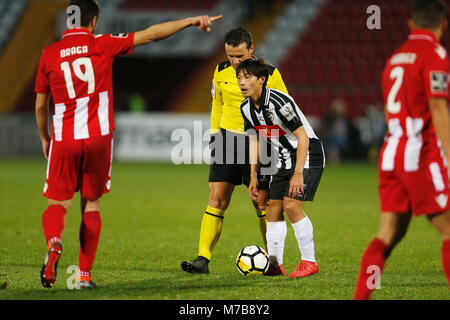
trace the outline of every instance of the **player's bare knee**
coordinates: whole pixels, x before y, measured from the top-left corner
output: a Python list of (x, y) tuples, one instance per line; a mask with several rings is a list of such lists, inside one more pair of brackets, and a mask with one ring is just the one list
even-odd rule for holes
[(301, 201), (290, 198), (285, 197), (283, 200), (283, 209), (286, 211), (295, 212), (302, 211), (303, 209), (303, 201)]
[(223, 210), (227, 209), (229, 205), (231, 196), (231, 192), (223, 188), (213, 187), (212, 187), (210, 183), (210, 191), (208, 204), (209, 206)]
[(381, 240), (383, 243), (389, 247), (393, 248), (394, 247), (402, 240), (406, 233), (406, 230), (383, 229), (381, 229), (377, 236), (377, 238)]
[(265, 201), (252, 200), (252, 203), (255, 209), (262, 211), (266, 210), (267, 208), (267, 202)]
[(383, 212), (380, 217), (380, 228), (378, 233), (377, 238), (383, 241), (383, 243), (392, 248), (396, 246), (403, 238), (406, 235), (411, 218), (411, 212), (398, 213), (388, 212)]
[(87, 201), (86, 206), (84, 212), (99, 211), (100, 211), (100, 203), (99, 199), (95, 200), (92, 201), (90, 200)]
[(439, 233), (444, 241), (450, 239), (450, 212), (445, 212), (440, 214), (432, 215), (428, 217), (430, 221), (434, 227)]
[(304, 217), (305, 215), (303, 211), (303, 203), (300, 201), (292, 199), (286, 198), (283, 201), (283, 209), (284, 211), (288, 216), (291, 221), (291, 222), (295, 222)]
[(64, 207), (67, 211), (70, 207), (71, 203), (72, 200), (65, 200), (59, 201), (61, 200), (48, 199), (48, 206), (58, 205)]
[(449, 231), (441, 233), (440, 234), (443, 242), (444, 241), (450, 240), (450, 229)]
[(228, 199), (225, 197), (218, 194), (214, 195), (211, 195), (209, 201), (208, 205), (214, 208), (225, 210), (228, 208), (229, 204), (229, 199)]

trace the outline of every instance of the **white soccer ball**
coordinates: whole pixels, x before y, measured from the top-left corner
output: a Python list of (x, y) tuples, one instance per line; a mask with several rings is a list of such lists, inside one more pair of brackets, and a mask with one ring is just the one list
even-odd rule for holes
[(267, 254), (264, 249), (258, 246), (248, 246), (242, 249), (239, 253), (236, 260), (236, 265), (239, 272), (243, 275), (261, 275), (266, 272), (269, 266), (269, 258)]

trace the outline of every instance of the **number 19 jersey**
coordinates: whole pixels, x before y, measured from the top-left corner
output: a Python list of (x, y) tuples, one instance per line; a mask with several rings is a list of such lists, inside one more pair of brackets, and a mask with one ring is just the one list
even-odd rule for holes
[(54, 43), (44, 49), (39, 64), (36, 78), (35, 93), (52, 94), (55, 106), (55, 111), (52, 122), (52, 137), (55, 141), (87, 139), (98, 136), (106, 136), (114, 130), (113, 97), (112, 64), (115, 57), (119, 55), (132, 53), (133, 47), (134, 34), (116, 34), (94, 35), (84, 28), (74, 28), (64, 32), (61, 40)]
[(440, 145), (435, 133), (428, 103), (429, 98), (449, 98), (448, 79), (450, 68), (450, 64), (447, 52), (440, 44), (432, 32), (424, 29), (415, 29), (409, 36), (408, 40), (388, 59), (382, 77), (382, 86), (388, 130), (384, 144), (380, 151), (379, 168), (379, 188), (382, 211), (389, 212), (401, 212), (412, 211), (416, 214), (428, 214), (440, 212), (449, 208), (449, 198), (448, 179), (446, 165)]

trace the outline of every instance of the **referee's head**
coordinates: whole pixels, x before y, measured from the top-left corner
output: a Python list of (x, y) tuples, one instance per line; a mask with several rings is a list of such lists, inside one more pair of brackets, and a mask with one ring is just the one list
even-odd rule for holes
[(413, 29), (417, 28), (430, 30), (434, 32), (439, 38), (447, 27), (447, 22), (446, 18), (447, 6), (443, 1), (439, 0), (414, 0), (411, 11), (411, 18), (408, 22), (410, 28)]
[(236, 69), (236, 76), (238, 80), (238, 84), (244, 97), (251, 97), (253, 101), (259, 100), (260, 96), (261, 96), (262, 88), (266, 86), (269, 75), (267, 66), (264, 62), (260, 60), (248, 59), (239, 64), (239, 65)]
[(236, 71), (237, 66), (243, 61), (249, 59), (253, 56), (254, 47), (251, 35), (249, 31), (241, 27), (236, 27), (227, 32), (224, 42), (225, 44), (225, 49), (229, 62)]

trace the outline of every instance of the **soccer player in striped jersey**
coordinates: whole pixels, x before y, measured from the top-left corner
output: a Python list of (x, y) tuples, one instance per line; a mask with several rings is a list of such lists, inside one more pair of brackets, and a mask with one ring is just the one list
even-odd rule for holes
[[(243, 184), (249, 186), (250, 166), (248, 162), (248, 137), (245, 133), (243, 120), (240, 111), (240, 104), (244, 98), (238, 86), (235, 74), (235, 70), (240, 63), (246, 59), (253, 58), (254, 46), (249, 30), (238, 27), (229, 31), (225, 37), (225, 49), (228, 60), (218, 64), (214, 73), (212, 84), (211, 132), (212, 136), (211, 149), (213, 163), (210, 165), (209, 182), (210, 193), (207, 207), (203, 215), (200, 232), (198, 255), (193, 261), (183, 261), (181, 266), (184, 271), (191, 273), (209, 273), (209, 265), (214, 248), (220, 238), (225, 214), (231, 200), (232, 194), (236, 186)], [(268, 175), (260, 175), (260, 192), (258, 198), (252, 201), (255, 209), (264, 243), (266, 243), (266, 209), (268, 182)], [(267, 86), (288, 93), (278, 68), (268, 65), (269, 74)]]
[(448, 108), (449, 91), (448, 84), (450, 62), (447, 51), (438, 43), (447, 27), (446, 5), (438, 0), (415, 0), (412, 9), (412, 17), (408, 22), (411, 32), (407, 41), (388, 58), (382, 77), (382, 83), (385, 106), (385, 113), (389, 131), (386, 136), (379, 158), (379, 193), (381, 204), (381, 212), (379, 232), (369, 245), (363, 254), (354, 296), (358, 300), (369, 299), (374, 289), (379, 288), (378, 284), (387, 258), (406, 233), (412, 216), (426, 216), (442, 237), (442, 266), (450, 286), (450, 203), (447, 199), (450, 195), (448, 162), (450, 158), (450, 118)]
[[(38, 67), (35, 89), (36, 96), (36, 118), (44, 155), (48, 160), (46, 178), (43, 195), (48, 198), (48, 207), (42, 215), (42, 223), (48, 251), (41, 272), (41, 280), (43, 287), (51, 288), (56, 280), (58, 262), (62, 252), (61, 236), (64, 228), (65, 216), (75, 192), (80, 191), (82, 219), (80, 230), (80, 242), (78, 283), (81, 288), (94, 288), (95, 284), (91, 279), (91, 271), (95, 257), (101, 229), (100, 206), (100, 197), (110, 190), (114, 123), (113, 110), (112, 65), (114, 58), (119, 55), (131, 54), (134, 47), (169, 37), (187, 27), (194, 26), (203, 31), (210, 31), (212, 22), (222, 17), (200, 16), (158, 24), (138, 32), (127, 34), (116, 34), (94, 35), (99, 13), (99, 7), (96, 0), (71, 0), (70, 5), (79, 7), (81, 27), (66, 30), (61, 39), (44, 49)], [(47, 124), (50, 94), (55, 104), (51, 135)]]
[(305, 201), (313, 201), (325, 164), (325, 159), (322, 144), (298, 106), (290, 96), (280, 91), (266, 87), (268, 76), (267, 70), (263, 62), (252, 60), (246, 60), (237, 67), (236, 74), (241, 91), (245, 99), (241, 106), (245, 129), (251, 138), (251, 179), (249, 187), (249, 196), (255, 200), (259, 194), (257, 176), (260, 151), (259, 147), (261, 138), (270, 143), (278, 154), (277, 171), (271, 178), (269, 186), (269, 201), (267, 215), (268, 222), (267, 231), (267, 246), (270, 259), (270, 266), (266, 275), (284, 275), (283, 258), (284, 246), (287, 230), (283, 212), (289, 217), (300, 250), (301, 258), (294, 271), (290, 273), (288, 277), (304, 277), (317, 273), (319, 269), (315, 257), (313, 234), (313, 226), (310, 220), (303, 210)]

